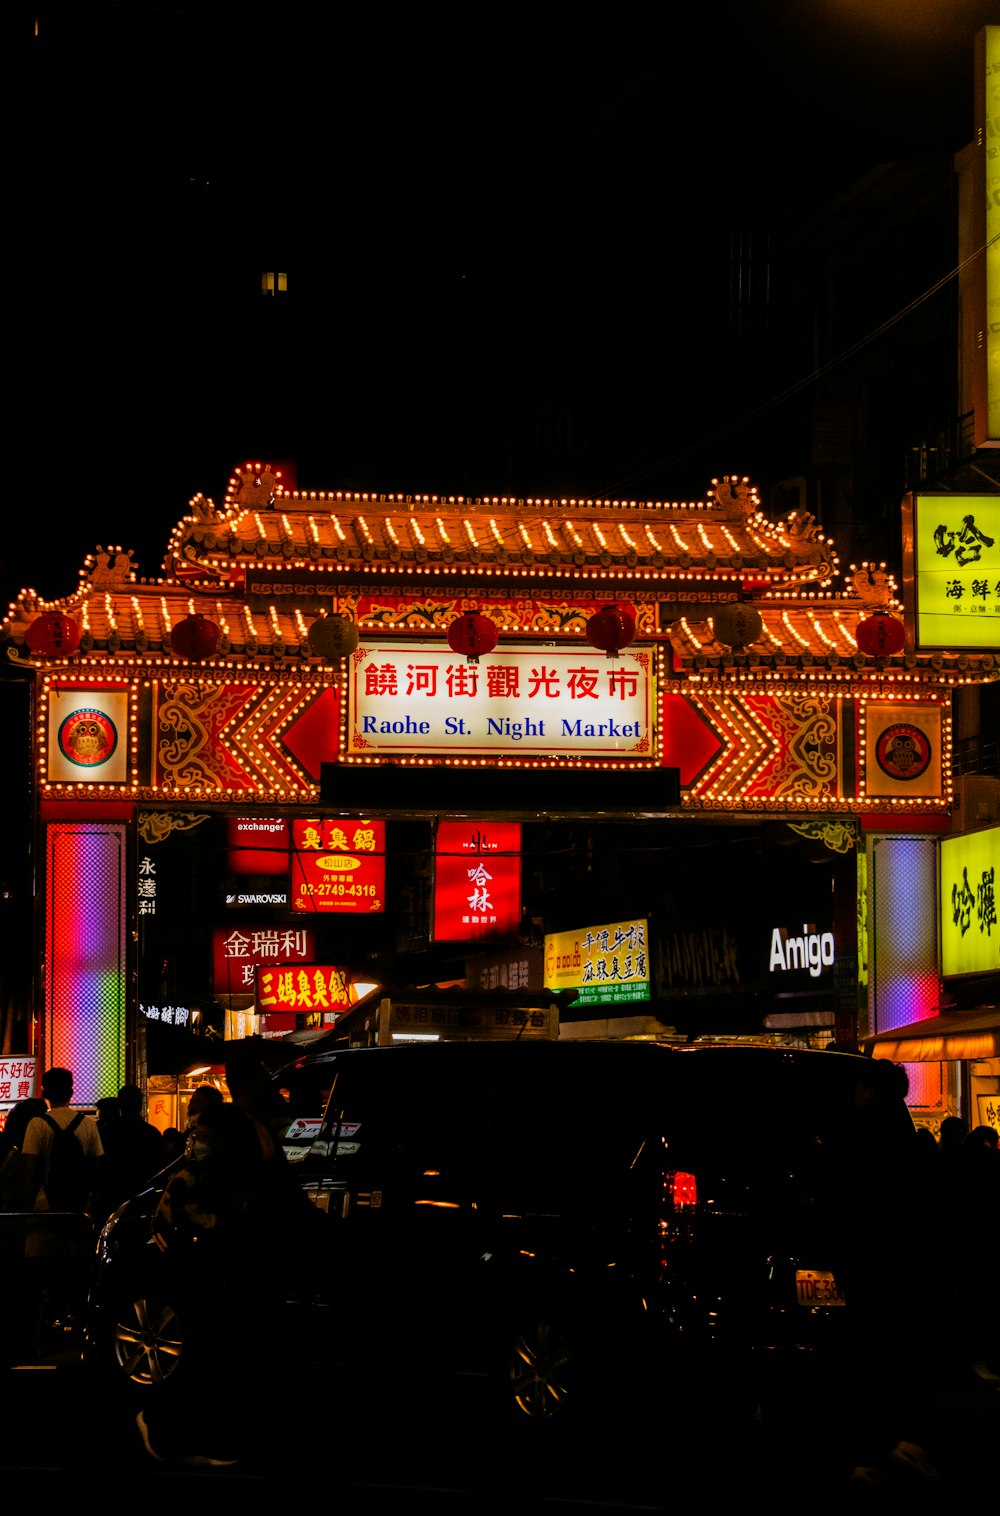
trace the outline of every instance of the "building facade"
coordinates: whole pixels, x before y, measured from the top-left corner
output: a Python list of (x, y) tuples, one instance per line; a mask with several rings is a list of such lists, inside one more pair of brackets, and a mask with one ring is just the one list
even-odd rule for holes
[[(5, 1049), (11, 1056), (74, 1067), (79, 1100), (90, 1103), (132, 1077), (177, 1094), (185, 1069), (219, 1064), (225, 1041), (253, 1031), (271, 1039), (356, 1021), (370, 991), (446, 985), (515, 1016), (454, 1012), (431, 1035), (518, 1034), (534, 1009), (546, 1034), (856, 1042), (940, 1013), (938, 841), (953, 830), (952, 707), (956, 693), (998, 677), (989, 639), (971, 651), (921, 647), (912, 603), (883, 565), (840, 566), (833, 543), (805, 511), (769, 520), (748, 479), (724, 476), (698, 501), (428, 497), (285, 489), (275, 468), (251, 463), (235, 470), (220, 506), (199, 494), (171, 533), (160, 576), (140, 578), (128, 552), (95, 551), (74, 591), (50, 604), (23, 590), (1, 627), (7, 658), (32, 685), (32, 762), (38, 858), (35, 1006), (28, 1046)], [(946, 1061), (914, 1063), (910, 1103), (930, 1121), (956, 1107), (955, 1070)], [(600, 943), (602, 994), (557, 993), (564, 938)]]

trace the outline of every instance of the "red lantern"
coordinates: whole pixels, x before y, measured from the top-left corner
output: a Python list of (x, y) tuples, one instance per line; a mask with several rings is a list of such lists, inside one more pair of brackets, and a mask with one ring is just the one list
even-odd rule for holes
[(476, 612), (469, 612), (458, 617), (448, 626), (447, 639), (451, 650), (458, 654), (465, 653), (468, 663), (478, 663), (479, 657), (492, 651), (497, 645), (499, 634), (496, 624), (492, 619)]
[(605, 651), (607, 657), (615, 658), (623, 648), (627, 647), (634, 641), (637, 631), (635, 619), (629, 608), (622, 605), (616, 604), (607, 606), (588, 619), (586, 630), (588, 639), (591, 644)]
[(174, 626), (170, 633), (170, 646), (175, 654), (190, 661), (199, 661), (209, 658), (217, 652), (221, 638), (221, 630), (217, 624), (199, 612), (185, 617)]
[(41, 615), (31, 622), (26, 634), (26, 641), (31, 652), (45, 656), (71, 655), (79, 647), (81, 636), (80, 629), (74, 619), (60, 612), (49, 612)]
[(856, 628), (856, 639), (859, 650), (867, 655), (875, 657), (886, 657), (901, 652), (905, 643), (905, 632), (903, 624), (887, 612), (878, 611), (859, 622)]

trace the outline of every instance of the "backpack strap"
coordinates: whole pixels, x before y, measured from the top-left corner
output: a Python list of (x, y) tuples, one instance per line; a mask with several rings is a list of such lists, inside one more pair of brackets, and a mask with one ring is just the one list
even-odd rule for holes
[(65, 1128), (53, 1118), (49, 1112), (43, 1114), (42, 1118), (55, 1133), (60, 1134), (65, 1132), (74, 1133), (84, 1118), (85, 1112), (77, 1112), (69, 1124)]

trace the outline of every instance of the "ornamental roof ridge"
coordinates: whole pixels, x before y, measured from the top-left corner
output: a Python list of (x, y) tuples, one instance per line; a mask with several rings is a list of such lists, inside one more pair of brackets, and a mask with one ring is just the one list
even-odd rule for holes
[(259, 565), (307, 567), (313, 563), (339, 573), (359, 566), (364, 574), (407, 571), (454, 574), (461, 566), (478, 571), (489, 565), (534, 564), (544, 574), (546, 565), (585, 577), (615, 569), (763, 572), (774, 578), (829, 584), (838, 566), (833, 543), (808, 511), (793, 511), (782, 521), (764, 516), (757, 492), (745, 475), (714, 478), (704, 500), (665, 501), (575, 496), (468, 496), (350, 490), (324, 491), (286, 490), (278, 469), (257, 462), (234, 470), (221, 511), (200, 494), (191, 501), (192, 511), (174, 527), (163, 570), (207, 583), (229, 581), (253, 560)]
[(499, 510), (561, 512), (571, 510), (623, 512), (647, 511), (708, 512), (740, 519), (759, 511), (759, 496), (747, 476), (724, 476), (721, 480), (713, 478), (705, 499), (676, 501), (619, 496), (548, 495), (537, 496), (506, 493), (499, 496), (358, 490), (302, 490), (281, 485), (281, 471), (265, 463), (238, 465), (229, 481), (222, 511), (216, 511), (213, 501), (198, 493), (190, 503), (200, 520), (221, 521), (259, 510), (293, 512), (340, 508), (349, 512), (353, 507), (388, 508), (388, 513), (424, 513), (491, 514)]

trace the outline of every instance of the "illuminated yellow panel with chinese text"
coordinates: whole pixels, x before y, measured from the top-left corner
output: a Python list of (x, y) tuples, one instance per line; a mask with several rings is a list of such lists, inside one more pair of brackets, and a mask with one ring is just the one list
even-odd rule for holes
[[(985, 134), (985, 225), (986, 315), (985, 329), (987, 380), (988, 432), (989, 439), (1000, 439), (1000, 148), (995, 125), (1000, 115), (1000, 26), (986, 26), (983, 32), (985, 47), (983, 75), (977, 83), (980, 91), (982, 124)], [(979, 180), (979, 193), (983, 185)]]
[(920, 495), (914, 504), (914, 565), (916, 592), (916, 637), (918, 648), (991, 651), (1000, 649), (1000, 495)]
[(1000, 826), (942, 839), (940, 853), (940, 912), (941, 972), (944, 977), (997, 972), (1000, 968), (1000, 930), (998, 926), (996, 884), (997, 865), (1000, 860)]

